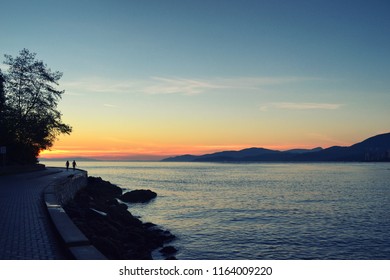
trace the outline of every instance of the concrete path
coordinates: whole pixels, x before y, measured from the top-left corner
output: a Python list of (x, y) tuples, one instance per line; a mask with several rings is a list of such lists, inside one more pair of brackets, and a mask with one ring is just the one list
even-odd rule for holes
[(16, 175), (0, 176), (0, 259), (6, 260), (21, 259), (27, 260), (40, 259), (67, 259), (69, 258), (61, 247), (60, 242), (49, 219), (48, 214), (43, 201), (42, 192), (49, 184), (55, 180), (63, 178), (76, 171), (67, 170), (60, 168), (49, 168), (45, 170)]

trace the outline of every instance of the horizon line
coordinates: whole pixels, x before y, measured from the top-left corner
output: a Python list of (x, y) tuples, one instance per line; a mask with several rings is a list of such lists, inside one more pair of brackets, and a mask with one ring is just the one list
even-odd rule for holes
[[(293, 147), (291, 146), (272, 146), (268, 148), (248, 145), (243, 146), (241, 145), (234, 146), (230, 145), (220, 146), (219, 150), (216, 145), (214, 150), (206, 149), (206, 147), (210, 148), (212, 146), (201, 146), (205, 149), (198, 149), (198, 152), (190, 153), (192, 152), (184, 152), (178, 151), (167, 154), (155, 151), (155, 153), (132, 153), (128, 151), (110, 151), (112, 152), (101, 150), (72, 150), (67, 149), (61, 150), (44, 150), (39, 154), (38, 159), (47, 160), (60, 160), (73, 158), (81, 160), (110, 161), (160, 161), (167, 158), (187, 155), (198, 156), (217, 153), (219, 152), (236, 151), (240, 151), (253, 148), (264, 149), (275, 151), (285, 152), (291, 150), (311, 150), (320, 148), (323, 149), (327, 149), (333, 147), (348, 147), (374, 137), (390, 133), (390, 132), (382, 132), (356, 142), (340, 145), (333, 145), (325, 148), (320, 145), (310, 145), (310, 147), (303, 145)], [(191, 148), (187, 149), (191, 151)], [(230, 147), (234, 149), (229, 149)]]
[[(199, 156), (207, 154), (211, 154), (220, 152), (235, 151), (240, 151), (250, 149), (265, 149), (275, 151), (279, 151), (283, 152), (291, 150), (310, 150), (319, 148), (324, 149), (323, 147), (318, 146), (313, 148), (295, 148), (277, 149), (273, 149), (261, 147), (249, 147), (235, 150), (231, 149), (210, 151), (211, 152), (197, 153), (183, 153), (167, 155), (154, 155), (150, 154), (138, 155), (132, 155), (130, 154), (117, 156), (104, 154), (100, 155), (82, 156), (76, 156), (71, 154), (67, 155), (59, 155), (47, 156), (47, 154), (43, 156), (39, 155), (38, 160), (65, 160), (70, 159), (90, 161), (122, 161), (145, 162), (157, 162), (167, 158), (180, 156), (185, 155)], [(104, 153), (104, 151), (101, 152)]]

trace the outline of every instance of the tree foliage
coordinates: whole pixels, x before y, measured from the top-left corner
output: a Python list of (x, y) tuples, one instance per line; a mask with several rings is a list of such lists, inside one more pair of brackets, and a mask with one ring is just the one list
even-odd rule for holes
[(1, 118), (1, 114), (2, 114), (5, 103), (4, 85), (4, 79), (3, 75), (1, 71), (1, 68), (0, 71), (0, 116)]
[(0, 146), (2, 143), (2, 137), (3, 139), (5, 134), (4, 121), (5, 101), (4, 84), (4, 78), (0, 68)]
[(27, 49), (23, 49), (16, 58), (6, 54), (4, 64), (9, 66), (4, 76), (4, 104), (2, 112), (2, 131), (0, 144), (10, 146), (10, 158), (15, 162), (25, 163), (26, 162), (35, 162), (39, 152), (52, 146), (58, 135), (63, 134), (69, 134), (72, 128), (61, 121), (61, 114), (57, 108), (58, 103), (64, 91), (57, 90), (58, 82), (62, 76), (62, 73), (50, 69), (43, 62), (36, 59), (36, 54), (31, 52)]

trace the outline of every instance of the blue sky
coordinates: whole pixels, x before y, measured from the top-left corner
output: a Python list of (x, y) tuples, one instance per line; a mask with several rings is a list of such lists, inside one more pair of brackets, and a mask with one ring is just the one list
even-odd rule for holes
[(137, 159), (152, 154), (166, 155), (184, 152), (201, 152), (257, 146), (280, 148), (293, 146), (310, 147), (317, 144), (324, 146), (351, 144), (374, 134), (389, 131), (390, 75), (390, 22), (388, 1), (201, 1), (157, 1), (116, 0), (110, 1), (1, 1), (1, 18), (0, 54), (17, 55), (21, 49), (28, 48), (53, 69), (64, 73), (60, 86), (67, 91), (60, 105), (64, 120), (73, 126), (74, 134), (59, 139), (52, 152), (70, 153), (75, 150), (87, 154), (99, 153), (111, 147), (111, 154), (130, 155)]

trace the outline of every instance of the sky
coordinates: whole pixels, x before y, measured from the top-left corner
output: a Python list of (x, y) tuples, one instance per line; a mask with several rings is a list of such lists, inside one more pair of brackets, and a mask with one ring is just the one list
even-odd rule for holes
[(33, 52), (52, 69), (64, 73), (58, 88), (66, 90), (58, 106), (64, 122), (74, 127), (71, 135), (60, 136), (50, 151), (41, 152), (42, 157), (91, 157), (105, 159), (148, 160), (183, 154), (201, 154), (225, 150), (237, 150), (252, 147), (276, 149), (327, 147), (337, 145), (348, 146), (374, 135), (390, 131), (390, 28), (390, 1), (339, 1), (219, 0), (128, 0), (8, 1), (0, 0), (0, 56), (7, 54), (15, 57), (24, 47)]

